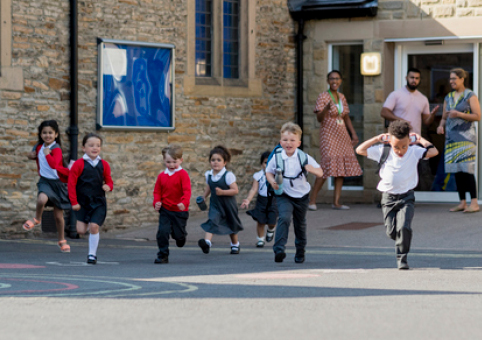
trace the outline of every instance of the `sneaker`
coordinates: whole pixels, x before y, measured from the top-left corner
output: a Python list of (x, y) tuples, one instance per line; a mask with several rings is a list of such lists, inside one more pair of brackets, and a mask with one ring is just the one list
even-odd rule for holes
[(409, 268), (409, 266), (407, 262), (405, 261), (401, 262), (403, 261), (398, 260), (397, 263), (399, 271), (400, 270), (408, 270)]
[(308, 210), (315, 211), (317, 210), (317, 208), (316, 204), (311, 204), (309, 205), (308, 206)]
[(297, 250), (294, 259), (295, 263), (303, 263), (305, 260), (305, 251), (304, 249), (302, 250)]
[(168, 255), (161, 255), (159, 258), (159, 256), (155, 259), (154, 263), (157, 264), (167, 264), (169, 262), (168, 257)]
[(87, 264), (94, 264), (94, 266), (97, 262), (97, 256), (90, 254), (89, 253), (87, 260)]
[(281, 251), (282, 252), (277, 252), (275, 255), (275, 262), (279, 262), (277, 263), (283, 262), (284, 258), (286, 257), (286, 253)]
[(186, 242), (186, 238), (182, 238), (184, 239), (176, 239), (176, 246), (178, 247), (182, 247), (184, 246)]
[(239, 254), (240, 250), (240, 246), (231, 246), (231, 250), (230, 254)]
[(267, 230), (265, 238), (266, 240), (266, 242), (271, 242), (273, 239), (275, 230)]
[(264, 247), (265, 243), (265, 241), (263, 240), (258, 240), (257, 244), (255, 244), (257, 245), (255, 246), (259, 248)]
[(201, 251), (205, 254), (208, 254), (210, 250), (210, 246), (208, 244), (205, 239), (200, 239), (198, 242), (198, 246), (203, 250)]

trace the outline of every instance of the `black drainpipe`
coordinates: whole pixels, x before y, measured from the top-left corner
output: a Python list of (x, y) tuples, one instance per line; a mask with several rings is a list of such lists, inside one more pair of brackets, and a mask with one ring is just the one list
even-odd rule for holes
[[(296, 122), (303, 130), (303, 41), (307, 37), (303, 34), (304, 28), (304, 19), (300, 18), (298, 21), (298, 33), (296, 37), (297, 43), (297, 111)], [(303, 149), (303, 139), (301, 139), (301, 144), (300, 148)]]
[[(70, 54), (71, 56), (70, 63), (70, 125), (68, 131), (70, 142), (70, 153), (69, 160), (77, 160), (78, 156), (78, 136), (79, 132), (78, 127), (78, 19), (77, 0), (70, 0), (70, 7), (71, 11), (70, 20)], [(70, 211), (69, 229), (68, 233), (70, 238), (77, 238), (78, 236), (76, 230), (76, 219), (73, 210)]]

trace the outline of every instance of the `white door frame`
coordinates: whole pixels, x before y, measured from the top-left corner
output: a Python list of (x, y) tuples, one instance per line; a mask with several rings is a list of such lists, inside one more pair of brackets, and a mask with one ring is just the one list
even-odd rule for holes
[[(405, 78), (408, 68), (408, 54), (431, 54), (454, 53), (473, 53), (473, 90), (479, 98), (479, 45), (481, 40), (474, 41), (460, 40), (454, 40), (450, 41), (444, 40), (444, 45), (432, 45), (426, 46), (424, 41), (418, 40), (414, 41), (412, 40), (402, 41), (398, 40), (395, 45), (394, 86), (395, 90), (400, 88), (405, 85)], [(415, 192), (416, 200), (422, 202), (438, 202), (442, 203), (455, 202), (459, 202), (458, 192), (425, 192)], [(476, 175), (476, 179), (481, 178), (478, 170), (482, 168), (480, 163), (482, 158), (478, 156), (480, 151), (480, 146), (477, 142)], [(481, 202), (480, 195), (482, 186), (478, 182), (478, 191), (479, 203)], [(482, 130), (477, 128), (478, 140), (482, 140), (480, 135)]]

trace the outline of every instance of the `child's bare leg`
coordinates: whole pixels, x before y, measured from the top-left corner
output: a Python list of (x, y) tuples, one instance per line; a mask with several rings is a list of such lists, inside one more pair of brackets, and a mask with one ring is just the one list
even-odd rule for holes
[(78, 220), (76, 226), (77, 232), (78, 234), (83, 235), (87, 232), (87, 228), (88, 228), (87, 224), (79, 221)]
[(238, 244), (238, 235), (236, 234), (230, 234), (231, 243), (234, 245)]
[(264, 238), (265, 232), (264, 224), (262, 224), (258, 222), (257, 225), (257, 234), (259, 238)]
[(37, 198), (36, 210), (36, 214), (35, 218), (39, 221), (41, 221), (43, 212), (45, 206), (48, 201), (48, 197), (46, 194), (42, 193), (40, 193)]
[(213, 234), (211, 233), (206, 232), (205, 235), (204, 239), (207, 240), (211, 241), (213, 236)]
[(54, 208), (54, 218), (55, 220), (58, 237), (58, 240), (61, 241), (65, 239), (64, 232), (65, 223), (64, 220), (63, 210), (59, 208), (55, 207)]

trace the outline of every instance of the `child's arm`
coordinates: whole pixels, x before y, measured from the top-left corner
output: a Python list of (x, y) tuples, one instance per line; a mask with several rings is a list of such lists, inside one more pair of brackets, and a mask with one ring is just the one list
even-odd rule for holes
[(182, 171), (181, 176), (181, 182), (183, 194), (181, 198), (181, 203), (177, 204), (178, 208), (182, 211), (185, 211), (187, 206), (189, 205), (189, 203), (191, 196), (191, 184), (190, 179), (187, 173), (188, 172)]
[(306, 171), (315, 175), (316, 177), (321, 178), (323, 175), (323, 171), (321, 167), (317, 168), (310, 164), (307, 164), (305, 167)]
[(361, 144), (356, 148), (356, 153), (363, 156), (367, 156), (367, 149), (376, 144), (382, 142), (383, 135), (384, 136), (388, 135), (386, 134), (380, 134), (380, 135), (370, 138), (372, 139), (367, 140)]
[(218, 187), (216, 187), (216, 195), (219, 196), (236, 196), (234, 195), (238, 194), (239, 190), (237, 185), (236, 182), (231, 183), (229, 186), (230, 189), (224, 190)]
[(62, 152), (60, 148), (56, 148), (52, 150), (51, 149), (46, 147), (47, 148), (44, 148), (45, 157), (50, 167), (55, 170), (62, 165), (63, 159)]
[(266, 172), (266, 174), (267, 182), (271, 185), (274, 190), (279, 190), (279, 186), (275, 181), (275, 179), (274, 174), (270, 173), (271, 172)]
[(208, 199), (207, 198), (211, 193), (211, 191), (209, 185), (206, 184), (203, 196), (204, 200)]
[(156, 181), (153, 193), (153, 205), (155, 210), (158, 211), (159, 211), (162, 205), (161, 198), (162, 193), (161, 184), (161, 178), (160, 180), (161, 174), (159, 174)]
[(106, 161), (102, 160), (104, 166), (104, 170), (103, 174), (104, 176), (104, 180), (105, 184), (102, 187), (104, 191), (112, 191), (113, 189), (113, 181), (111, 175), (111, 170), (110, 166)]
[(250, 202), (251, 202), (255, 195), (258, 191), (259, 185), (258, 181), (254, 180), (253, 181), (252, 187), (250, 190), (246, 199), (244, 199), (241, 205), (242, 210), (243, 209), (248, 208)]
[(80, 210), (81, 207), (77, 200), (77, 196), (76, 187), (78, 179), (78, 177), (82, 174), (83, 168), (83, 162), (75, 162), (72, 167), (71, 170), (68, 180), (68, 194), (72, 207), (73, 210), (76, 211)]
[(417, 138), (417, 142), (421, 144), (427, 151), (425, 155), (425, 159), (427, 159), (435, 156), (439, 153), (437, 149), (433, 146), (433, 144), (417, 134), (415, 134)]

